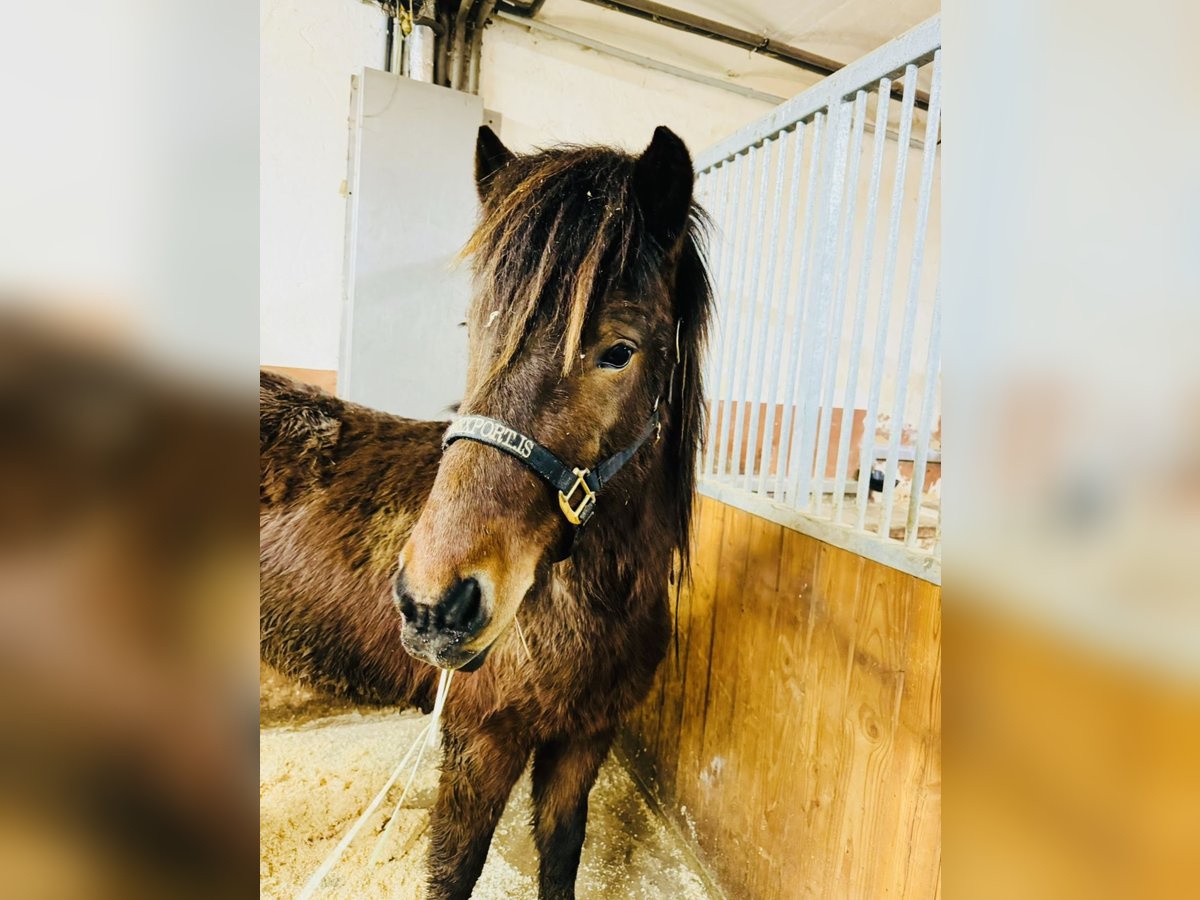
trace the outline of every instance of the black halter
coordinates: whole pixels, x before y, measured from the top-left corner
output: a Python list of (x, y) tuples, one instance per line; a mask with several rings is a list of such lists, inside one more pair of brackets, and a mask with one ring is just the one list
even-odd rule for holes
[(594, 515), (597, 494), (634, 455), (651, 436), (662, 430), (657, 401), (654, 411), (643, 430), (630, 446), (600, 462), (592, 469), (569, 467), (550, 451), (528, 436), (490, 417), (471, 415), (455, 418), (441, 440), (443, 449), (456, 440), (467, 439), (491, 446), (512, 456), (548, 483), (558, 492), (558, 502), (563, 515), (574, 528), (571, 541), (560, 560), (569, 556), (578, 532)]

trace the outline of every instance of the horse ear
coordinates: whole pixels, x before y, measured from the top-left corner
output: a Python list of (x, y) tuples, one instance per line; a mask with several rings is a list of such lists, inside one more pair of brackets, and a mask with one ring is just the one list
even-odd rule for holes
[(478, 193), (481, 200), (485, 200), (492, 177), (502, 168), (514, 158), (514, 154), (503, 144), (493, 130), (485, 125), (480, 127), (478, 133), (475, 160), (475, 177)]
[(655, 131), (651, 143), (635, 162), (635, 191), (649, 229), (663, 247), (673, 248), (685, 230), (690, 212), (694, 174), (690, 155), (683, 141), (666, 126), (658, 126)]

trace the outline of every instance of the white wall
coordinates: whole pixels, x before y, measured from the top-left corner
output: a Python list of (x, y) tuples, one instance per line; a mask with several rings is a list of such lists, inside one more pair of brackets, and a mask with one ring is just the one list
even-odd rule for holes
[(681, 136), (694, 154), (772, 109), (771, 104), (693, 82), (595, 52), (552, 37), (533, 34), (521, 26), (497, 20), (484, 31), (480, 89), (487, 109), (501, 113), (501, 137), (515, 151), (562, 142), (614, 144), (635, 150), (647, 145), (655, 127), (665, 123)]
[(386, 19), (378, 7), (355, 0), (261, 0), (261, 129), (260, 360), (263, 364), (336, 370), (339, 348), (345, 220), (343, 182), (346, 178), (351, 76), (365, 66), (383, 67), (386, 41)]

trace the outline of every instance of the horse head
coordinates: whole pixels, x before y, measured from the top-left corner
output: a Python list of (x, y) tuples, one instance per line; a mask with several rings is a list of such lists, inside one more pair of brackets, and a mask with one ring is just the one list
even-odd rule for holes
[[(695, 450), (702, 427), (699, 358), (708, 312), (708, 283), (697, 241), (700, 213), (692, 206), (693, 168), (686, 146), (672, 131), (660, 126), (646, 150), (636, 156), (606, 147), (558, 147), (528, 155), (515, 155), (485, 126), (477, 142), (475, 176), (483, 214), (466, 251), (473, 257), (475, 287), (468, 314), (469, 354), (466, 393), (448, 433), (432, 491), (400, 556), (394, 595), (404, 621), (401, 640), (410, 654), (440, 667), (474, 669), (509, 625), (538, 576), (567, 554), (591, 517), (604, 521), (607, 480), (626, 481), (622, 496), (652, 506), (646, 513), (660, 515), (670, 543), (686, 542)], [(642, 485), (657, 465), (666, 484)]]

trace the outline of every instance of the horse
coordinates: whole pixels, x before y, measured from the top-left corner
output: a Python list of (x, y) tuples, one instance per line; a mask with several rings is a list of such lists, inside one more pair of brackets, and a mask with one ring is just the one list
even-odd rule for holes
[(467, 319), (469, 354), (465, 393), (452, 422), (414, 421), (374, 411), (265, 372), (261, 375), (260, 436), (261, 655), (268, 664), (315, 687), (362, 703), (403, 704), (430, 711), (440, 669), (458, 669), (443, 715), (443, 761), (430, 826), (427, 884), (430, 898), (469, 897), (511, 789), (532, 757), (533, 822), (541, 898), (572, 898), (584, 838), (589, 793), (622, 719), (640, 703), (671, 644), (671, 592), (687, 577), (697, 451), (705, 428), (701, 360), (710, 313), (711, 288), (703, 249), (708, 220), (693, 199), (694, 168), (684, 141), (663, 126), (637, 156), (613, 148), (569, 145), (515, 155), (485, 126), (476, 140), (475, 178), (482, 214), (463, 255), (473, 259), (474, 288)]

